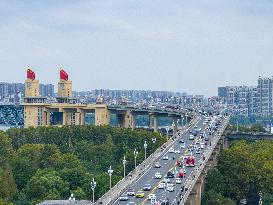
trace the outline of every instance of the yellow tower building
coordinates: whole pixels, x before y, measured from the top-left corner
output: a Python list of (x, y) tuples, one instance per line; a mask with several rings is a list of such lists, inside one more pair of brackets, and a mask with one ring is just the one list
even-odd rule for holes
[(35, 79), (35, 75), (34, 71), (30, 68), (28, 68), (27, 71), (27, 78), (25, 81), (25, 88), (24, 109), (24, 126), (27, 127), (33, 126), (34, 127), (41, 125), (47, 125), (49, 121), (49, 116), (48, 114), (44, 112), (45, 108), (45, 97), (41, 97), (39, 94), (39, 81)]

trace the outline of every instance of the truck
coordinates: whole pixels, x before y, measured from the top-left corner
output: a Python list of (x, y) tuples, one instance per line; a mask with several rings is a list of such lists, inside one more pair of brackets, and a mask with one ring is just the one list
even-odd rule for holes
[(195, 160), (194, 156), (187, 156), (187, 158), (185, 160), (185, 165), (188, 167), (194, 167), (195, 165)]

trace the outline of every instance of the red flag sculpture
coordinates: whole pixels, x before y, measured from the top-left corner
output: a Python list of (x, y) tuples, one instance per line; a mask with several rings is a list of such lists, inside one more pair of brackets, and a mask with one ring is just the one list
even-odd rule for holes
[(66, 71), (62, 69), (60, 71), (60, 79), (63, 80), (67, 81), (68, 79), (68, 75)]
[(35, 74), (31, 69), (27, 69), (27, 79), (35, 80)]

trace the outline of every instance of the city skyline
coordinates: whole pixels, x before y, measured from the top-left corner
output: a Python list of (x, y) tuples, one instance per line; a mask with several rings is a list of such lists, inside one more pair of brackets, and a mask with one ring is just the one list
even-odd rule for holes
[(137, 90), (166, 90), (213, 96), (217, 96), (217, 87), (227, 85), (254, 84), (258, 76), (273, 76), (271, 70), (273, 63), (271, 59), (273, 46), (272, 3), (268, 1), (224, 1), (212, 2), (204, 0), (196, 2), (182, 2), (178, 1), (166, 2), (157, 1), (153, 2), (141, 1), (137, 2), (131, 1), (60, 1), (52, 3), (32, 2), (28, 4), (18, 1), (1, 1), (0, 6), (2, 23), (0, 27), (0, 47), (1, 71), (6, 75), (1, 75), (0, 81), (24, 82), (26, 66), (31, 66), (36, 72), (41, 83), (58, 83), (58, 69), (63, 66), (68, 72), (73, 83), (73, 91), (93, 90), (97, 88), (106, 89)]

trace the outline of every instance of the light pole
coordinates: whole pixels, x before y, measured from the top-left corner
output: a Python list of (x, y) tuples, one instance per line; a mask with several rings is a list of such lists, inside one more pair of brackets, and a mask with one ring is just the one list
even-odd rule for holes
[(124, 157), (123, 161), (124, 171), (124, 179), (126, 175), (126, 161), (127, 163), (125, 156)]
[(179, 126), (179, 123), (180, 119), (177, 119), (177, 130)]
[(110, 200), (111, 198), (111, 185), (112, 181), (111, 180), (112, 174), (114, 170), (113, 171), (110, 165), (110, 169), (109, 167), (108, 171), (110, 182)]
[(94, 199), (94, 190), (96, 186), (96, 182), (94, 181), (94, 177), (93, 179), (90, 184), (91, 184), (91, 187), (93, 194), (92, 200), (93, 198), (93, 204), (95, 202)]
[(173, 138), (175, 134), (175, 125), (174, 120), (172, 124), (173, 132)]
[(138, 153), (139, 152), (135, 149), (134, 150), (135, 165), (135, 170), (136, 168), (136, 160)]
[(185, 124), (186, 126), (188, 122), (187, 121), (188, 114), (186, 112), (185, 119)]
[(146, 162), (146, 157), (147, 151), (146, 153), (147, 146), (147, 142), (145, 140), (144, 144), (145, 156), (145, 160)]
[(169, 127), (168, 125), (165, 129), (166, 129), (167, 135), (166, 134), (167, 138), (167, 142), (168, 140), (168, 133), (170, 128)]

